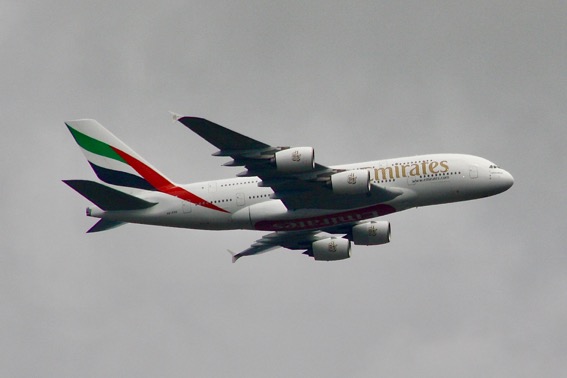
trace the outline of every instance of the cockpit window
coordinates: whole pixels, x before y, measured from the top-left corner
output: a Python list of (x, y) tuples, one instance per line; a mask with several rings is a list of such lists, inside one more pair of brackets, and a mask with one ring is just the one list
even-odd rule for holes
[(491, 164), (489, 168), (491, 169), (495, 169), (499, 168), (497, 165), (493, 164)]

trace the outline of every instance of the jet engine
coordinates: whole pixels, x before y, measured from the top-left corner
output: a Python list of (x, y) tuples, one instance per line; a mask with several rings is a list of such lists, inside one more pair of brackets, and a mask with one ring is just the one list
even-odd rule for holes
[(331, 177), (331, 181), (333, 192), (337, 194), (365, 194), (370, 192), (371, 184), (370, 171), (365, 169), (358, 170), (351, 170), (333, 174)]
[(391, 228), (389, 221), (372, 221), (359, 224), (352, 228), (352, 239), (355, 245), (378, 245), (388, 243), (390, 242)]
[(332, 261), (345, 259), (350, 258), (351, 241), (341, 238), (335, 238), (333, 237), (320, 240), (313, 242), (312, 247), (313, 256), (315, 260), (324, 261)]
[(315, 165), (314, 156), (314, 149), (311, 147), (295, 147), (280, 151), (275, 154), (275, 162), (278, 171), (285, 173), (296, 173), (309, 171), (314, 169)]

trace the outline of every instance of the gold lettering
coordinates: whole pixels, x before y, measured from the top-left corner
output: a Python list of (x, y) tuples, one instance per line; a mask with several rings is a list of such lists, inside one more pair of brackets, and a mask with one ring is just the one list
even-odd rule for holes
[(376, 180), (384, 180), (393, 178), (393, 171), (392, 167), (386, 167), (382, 168), (376, 168), (374, 169), (375, 173), (375, 176)]
[(429, 169), (433, 174), (440, 173), (434, 169), (440, 164), (438, 162), (434, 161), (432, 161), (429, 165)]
[(442, 169), (441, 173), (445, 173), (449, 171), (449, 167), (447, 163), (447, 161), (441, 161), (440, 164), (442, 168), (443, 166), (443, 171)]
[(440, 161), (426, 160), (417, 162), (397, 163), (392, 166), (386, 167), (374, 168), (374, 172), (375, 180), (379, 181), (382, 180), (387, 180), (396, 178), (418, 176), (423, 175), (445, 173), (449, 171), (449, 164), (447, 160)]
[(410, 171), (410, 176), (419, 176), (420, 174), (420, 168), (419, 164), (416, 163), (412, 165), (412, 169)]

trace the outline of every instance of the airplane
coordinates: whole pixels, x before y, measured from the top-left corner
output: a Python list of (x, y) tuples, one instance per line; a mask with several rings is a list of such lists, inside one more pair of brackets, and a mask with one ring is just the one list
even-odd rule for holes
[(489, 160), (466, 154), (433, 154), (395, 158), (350, 164), (327, 166), (316, 163), (314, 147), (283, 147), (266, 144), (199, 117), (173, 115), (174, 119), (219, 149), (212, 155), (232, 158), (224, 166), (246, 168), (234, 178), (188, 184), (177, 184), (170, 180), (95, 120), (87, 119), (68, 121), (66, 125), (97, 176), (103, 183), (86, 180), (62, 180), (96, 206), (86, 208), (86, 216), (101, 218), (87, 233), (104, 231), (129, 223), (207, 230), (231, 230), (238, 229), (270, 231), (240, 253), (231, 253), (233, 262), (244, 256), (252, 256), (282, 247), (300, 251), (318, 261), (344, 260), (350, 257), (352, 244), (370, 246), (390, 243), (391, 226), (389, 221), (375, 219), (397, 212), (418, 207), (471, 200), (496, 195), (509, 189), (515, 183), (512, 175)]

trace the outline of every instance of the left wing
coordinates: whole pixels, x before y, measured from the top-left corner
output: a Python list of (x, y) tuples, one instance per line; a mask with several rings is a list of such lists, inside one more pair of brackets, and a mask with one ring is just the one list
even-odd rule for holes
[[(288, 147), (272, 146), (243, 135), (212, 122), (202, 118), (184, 116), (180, 117), (176, 116), (177, 120), (219, 149), (213, 156), (224, 156), (233, 158), (224, 166), (244, 166), (247, 170), (237, 175), (241, 177), (257, 176), (262, 180), (258, 185), (264, 187), (271, 187), (274, 192), (273, 198), (281, 200), (288, 209), (309, 208), (330, 209), (353, 208), (366, 206), (370, 199), (363, 196), (350, 196), (338, 195), (330, 188), (331, 175), (344, 171), (315, 163), (313, 149), (309, 147), (292, 148)], [(375, 203), (384, 202), (398, 196), (400, 192), (372, 184), (368, 194), (373, 197), (370, 202)]]
[[(241, 177), (257, 176), (262, 180), (258, 186), (271, 187), (275, 193), (274, 198), (281, 199), (288, 209), (295, 209), (301, 207), (324, 207), (324, 199), (333, 193), (325, 184), (329, 181), (330, 176), (339, 171), (315, 163), (307, 169), (296, 171), (292, 169), (288, 171), (279, 169), (276, 164), (276, 154), (285, 150), (289, 151), (290, 147), (272, 146), (243, 135), (205, 119), (196, 117), (179, 117), (177, 120), (219, 149), (220, 150), (212, 155), (230, 157), (234, 159), (223, 166), (244, 166), (247, 170), (237, 175)], [(300, 154), (296, 155), (296, 159), (309, 158)]]

